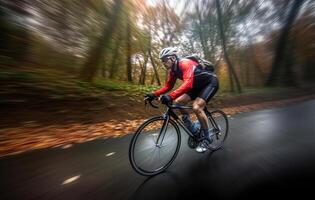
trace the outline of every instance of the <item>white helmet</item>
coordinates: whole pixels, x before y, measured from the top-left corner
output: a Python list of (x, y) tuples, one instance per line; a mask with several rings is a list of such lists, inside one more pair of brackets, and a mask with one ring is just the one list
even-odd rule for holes
[(177, 49), (174, 47), (168, 47), (166, 48), (165, 48), (160, 51), (159, 58), (162, 59), (163, 57), (175, 55), (176, 57), (177, 53)]

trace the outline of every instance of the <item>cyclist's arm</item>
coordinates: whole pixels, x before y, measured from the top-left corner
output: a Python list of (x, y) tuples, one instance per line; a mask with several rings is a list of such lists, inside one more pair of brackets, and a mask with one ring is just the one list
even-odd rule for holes
[(164, 86), (158, 90), (154, 92), (153, 92), (156, 96), (160, 96), (160, 95), (165, 93), (169, 91), (174, 87), (176, 80), (176, 79), (172, 72), (170, 71), (169, 70), (168, 77), (168, 78)]
[(194, 76), (195, 62), (193, 62), (185, 60), (186, 61), (181, 62), (179, 66), (181, 68), (183, 75), (183, 84), (178, 88), (169, 94), (170, 96), (173, 100), (190, 90), (193, 86)]

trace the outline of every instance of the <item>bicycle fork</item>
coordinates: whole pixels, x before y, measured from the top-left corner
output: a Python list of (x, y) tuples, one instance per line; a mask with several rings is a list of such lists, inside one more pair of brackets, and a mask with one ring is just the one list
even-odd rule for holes
[(163, 118), (165, 119), (163, 123), (162, 129), (161, 129), (157, 139), (155, 143), (156, 147), (161, 148), (162, 146), (162, 144), (164, 140), (166, 132), (169, 122), (170, 116), (165, 114), (164, 116), (163, 114)]

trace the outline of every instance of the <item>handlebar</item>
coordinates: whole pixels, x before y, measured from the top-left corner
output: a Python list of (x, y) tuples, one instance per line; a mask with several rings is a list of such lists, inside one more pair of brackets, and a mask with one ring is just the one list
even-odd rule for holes
[(158, 99), (155, 99), (151, 100), (147, 97), (144, 99), (145, 103), (145, 107), (146, 106), (148, 102), (153, 108), (160, 108), (158, 106), (151, 102), (156, 100)]
[[(192, 109), (192, 106), (187, 106), (175, 104), (171, 104), (169, 105), (165, 105), (168, 107), (172, 109)], [(160, 107), (151, 102), (156, 101), (158, 101), (158, 98), (151, 100), (147, 97), (145, 99), (144, 97), (145, 105), (145, 106), (149, 103), (152, 107), (157, 109), (158, 108)]]

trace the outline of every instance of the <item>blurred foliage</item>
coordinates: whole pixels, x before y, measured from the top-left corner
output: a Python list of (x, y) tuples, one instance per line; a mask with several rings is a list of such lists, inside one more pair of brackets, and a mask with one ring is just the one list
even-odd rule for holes
[[(268, 78), (275, 76), (274, 86), (287, 86), (291, 83), (285, 81), (289, 75), (297, 87), (315, 83), (315, 62), (315, 2), (311, 0), (304, 0), (301, 4), (292, 20), (292, 24), (288, 27), (288, 19), (296, 5), (294, 0), (258, 0), (254, 1), (232, 0), (219, 1), (222, 14), (222, 26), (224, 33), (226, 50), (223, 54), (223, 39), (219, 32), (218, 8), (215, 0), (180, 1), (160, 0), (155, 1), (137, 0), (119, 0), (115, 1), (91, 0), (84, 1), (68, 0), (13, 0), (0, 2), (0, 68), (0, 80), (3, 85), (21, 82), (37, 81), (39, 88), (41, 83), (58, 82), (55, 86), (58, 88), (63, 84), (71, 83), (72, 87), (81, 90), (92, 90), (123, 91), (144, 93), (158, 88), (166, 79), (166, 74), (158, 57), (159, 50), (166, 46), (174, 46), (178, 47), (182, 56), (195, 53), (210, 60), (216, 64), (216, 72), (219, 77), (222, 92), (234, 91), (236, 84), (235, 80), (239, 79), (242, 87), (264, 87)], [(281, 52), (276, 50), (286, 26), (288, 30), (287, 36), (282, 40), (285, 45)], [(275, 54), (283, 55), (276, 66), (271, 65), (280, 57)], [(37, 76), (37, 70), (45, 71), (44, 75)], [(274, 67), (278, 71), (276, 74), (271, 73)], [(231, 59), (228, 66), (226, 61), (227, 58)], [(231, 73), (235, 69), (235, 76)]]
[(125, 82), (120, 82), (108, 80), (100, 79), (96, 79), (92, 85), (98, 88), (103, 89), (110, 91), (127, 91), (130, 95), (138, 93), (139, 95), (139, 93), (143, 94), (151, 92), (154, 90), (156, 90), (160, 87), (152, 85), (145, 85), (129, 84)]

